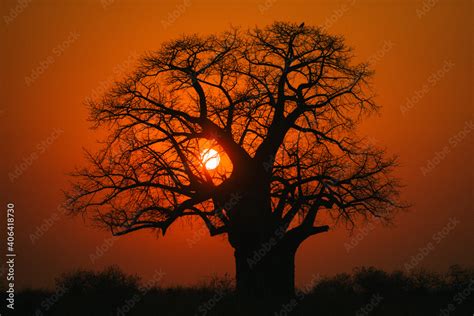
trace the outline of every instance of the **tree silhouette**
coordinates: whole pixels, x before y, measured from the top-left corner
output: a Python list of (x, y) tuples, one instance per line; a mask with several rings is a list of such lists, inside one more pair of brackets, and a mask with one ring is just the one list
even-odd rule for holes
[[(91, 118), (96, 126), (105, 126), (110, 132), (102, 150), (94, 154), (87, 153), (91, 164), (73, 174), (77, 177), (67, 195), (72, 214), (87, 214), (116, 236), (147, 228), (156, 230), (164, 235), (168, 228), (180, 218), (190, 217), (202, 220), (211, 235), (227, 234), (228, 240), (235, 251), (237, 293), (244, 299), (272, 300), (282, 303), (294, 294), (294, 256), (299, 245), (310, 236), (328, 231), (329, 226), (341, 222), (353, 226), (362, 220), (377, 217), (389, 220), (396, 209), (403, 206), (398, 202), (399, 184), (390, 174), (396, 163), (395, 157), (386, 157), (384, 152), (356, 135), (357, 123), (379, 108), (373, 101), (369, 80), (372, 74), (366, 64), (351, 64), (352, 54), (341, 37), (328, 35), (317, 27), (278, 22), (266, 27), (244, 31), (233, 29), (217, 35), (191, 35), (167, 42), (157, 51), (149, 53), (140, 60), (136, 71), (120, 82), (101, 99), (90, 102)], [(210, 147), (220, 154), (221, 162), (215, 170), (208, 170), (200, 155)]]

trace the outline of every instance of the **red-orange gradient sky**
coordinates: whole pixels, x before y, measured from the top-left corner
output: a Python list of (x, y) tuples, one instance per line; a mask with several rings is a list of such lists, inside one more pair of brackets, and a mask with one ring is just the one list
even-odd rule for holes
[[(355, 48), (357, 60), (370, 60), (375, 70), (375, 89), (383, 109), (380, 116), (371, 117), (361, 129), (374, 141), (400, 156), (401, 166), (396, 174), (407, 184), (402, 197), (414, 205), (409, 211), (398, 216), (394, 227), (388, 228), (375, 224), (362, 232), (357, 230), (353, 233), (361, 237), (354, 248), (347, 251), (345, 245), (354, 238), (341, 228), (316, 236), (304, 243), (297, 254), (296, 267), (297, 283), (302, 286), (315, 274), (332, 274), (351, 270), (354, 266), (371, 265), (390, 270), (399, 269), (424, 247), (432, 248), (418, 265), (441, 271), (454, 263), (474, 265), (473, 167), (473, 134), (472, 1), (415, 1), (401, 0), (297, 1), (293, 0), (221, 1), (189, 0), (158, 1), (104, 0), (66, 1), (43, 0), (25, 1), (1, 1), (0, 21), (1, 51), (0, 115), (2, 147), (1, 164), (1, 194), (2, 210), (10, 200), (16, 204), (17, 284), (21, 286), (51, 286), (59, 273), (79, 267), (97, 269), (116, 263), (126, 271), (146, 277), (161, 268), (165, 273), (164, 284), (192, 284), (212, 274), (234, 273), (232, 249), (223, 238), (198, 237), (191, 248), (188, 241), (200, 227), (181, 223), (174, 226), (164, 238), (156, 239), (151, 232), (143, 231), (115, 239), (102, 257), (91, 260), (98, 246), (103, 246), (110, 233), (96, 230), (80, 218), (70, 219), (56, 210), (61, 200), (61, 190), (67, 187), (67, 172), (84, 163), (82, 148), (94, 149), (99, 137), (86, 120), (88, 113), (83, 101), (110, 84), (137, 54), (158, 48), (161, 42), (189, 32), (210, 33), (235, 25), (246, 28), (282, 20), (325, 26), (329, 32), (344, 35), (349, 45)], [(14, 179), (8, 176), (25, 160), (26, 168)], [(43, 224), (42, 234), (32, 242), (31, 237)], [(456, 218), (455, 228), (448, 232), (450, 218)], [(446, 236), (440, 240), (436, 234), (445, 227)], [(4, 251), (4, 231), (2, 227), (2, 247)]]

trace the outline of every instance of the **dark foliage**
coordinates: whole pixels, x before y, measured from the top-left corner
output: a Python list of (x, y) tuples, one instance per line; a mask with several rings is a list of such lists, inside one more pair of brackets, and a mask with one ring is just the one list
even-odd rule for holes
[[(471, 315), (474, 310), (474, 269), (454, 266), (447, 273), (443, 274), (420, 270), (409, 273), (398, 271), (389, 273), (375, 268), (357, 268), (350, 274), (340, 274), (330, 277), (321, 278), (297, 293), (295, 298), (270, 315), (398, 315)], [(162, 288), (158, 283), (145, 288), (138, 277), (126, 275), (117, 268), (111, 267), (100, 272), (78, 271), (63, 275), (56, 280), (56, 290), (23, 290), (17, 297), (17, 311), (19, 315), (158, 315), (162, 316), (171, 315), (249, 315), (239, 312), (242, 308), (234, 296), (233, 281), (229, 278), (213, 278), (206, 282), (193, 287)]]

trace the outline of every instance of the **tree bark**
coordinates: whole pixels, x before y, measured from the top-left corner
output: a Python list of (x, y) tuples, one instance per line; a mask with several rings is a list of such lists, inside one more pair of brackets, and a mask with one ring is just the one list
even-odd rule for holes
[(295, 271), (294, 261), (295, 257), (296, 247), (290, 245), (283, 240), (277, 240), (275, 238), (251, 247), (239, 248), (235, 249), (236, 275), (236, 280), (237, 294), (242, 304), (248, 307), (257, 314), (257, 311), (266, 313), (279, 310), (283, 304), (288, 303), (295, 294), (295, 285), (294, 281)]

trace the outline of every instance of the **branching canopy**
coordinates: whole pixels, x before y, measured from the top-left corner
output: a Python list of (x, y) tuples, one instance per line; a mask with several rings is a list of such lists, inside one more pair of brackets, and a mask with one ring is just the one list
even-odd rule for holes
[[(70, 210), (74, 213), (86, 213), (117, 235), (145, 228), (157, 229), (163, 232), (178, 219), (188, 216), (200, 218), (208, 227), (211, 235), (227, 233), (237, 217), (239, 201), (246, 198), (246, 190), (254, 190), (248, 186), (254, 176), (264, 188), (262, 192), (270, 207), (262, 212), (291, 233), (303, 233), (304, 237), (327, 230), (327, 226), (315, 226), (316, 214), (324, 209), (333, 219), (353, 223), (359, 217), (390, 217), (391, 211), (402, 206), (397, 202), (399, 185), (390, 174), (396, 158), (386, 158), (384, 152), (356, 136), (355, 129), (359, 121), (377, 108), (369, 88), (371, 72), (366, 64), (353, 65), (351, 51), (344, 43), (343, 38), (329, 35), (318, 28), (287, 23), (275, 23), (271, 26), (245, 31), (234, 29), (214, 36), (189, 35), (166, 43), (159, 50), (140, 58), (138, 70), (119, 83), (102, 99), (91, 102), (91, 118), (97, 126), (104, 126), (111, 132), (102, 150), (95, 154), (88, 154), (90, 165), (74, 174), (77, 178), (68, 194)], [(200, 154), (205, 148), (215, 148), (223, 158), (217, 170), (205, 170)]]

